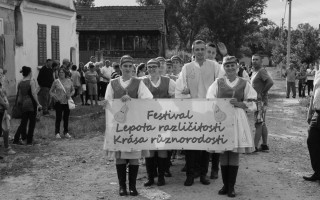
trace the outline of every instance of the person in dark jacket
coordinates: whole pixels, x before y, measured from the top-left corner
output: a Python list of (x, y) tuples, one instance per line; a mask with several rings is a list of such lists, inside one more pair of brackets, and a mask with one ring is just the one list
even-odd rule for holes
[(51, 67), (52, 65), (52, 60), (47, 58), (46, 65), (41, 68), (38, 75), (37, 80), (38, 83), (40, 87), (40, 89), (38, 93), (38, 97), (43, 109), (43, 115), (45, 115), (49, 114), (48, 108), (50, 99), (49, 92), (49, 91), (54, 80), (53, 75), (53, 71)]

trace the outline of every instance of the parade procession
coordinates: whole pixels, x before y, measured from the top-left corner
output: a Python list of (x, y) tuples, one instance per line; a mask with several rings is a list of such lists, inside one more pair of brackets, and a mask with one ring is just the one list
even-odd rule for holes
[[(193, 200), (230, 199), (319, 199), (320, 163), (320, 34), (319, 11), (308, 17), (302, 13), (303, 8), (315, 11), (320, 2), (312, 0), (311, 5), (305, 5), (297, 0), (272, 1), (268, 0), (127, 0), (0, 0), (0, 117), (2, 122), (0, 132), (0, 200), (89, 199)], [(280, 26), (275, 22), (280, 12), (282, 18)]]

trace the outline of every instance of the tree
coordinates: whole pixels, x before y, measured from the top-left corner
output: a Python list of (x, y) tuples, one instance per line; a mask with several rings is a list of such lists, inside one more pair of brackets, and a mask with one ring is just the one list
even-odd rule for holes
[(201, 13), (204, 21), (210, 32), (210, 36), (209, 40), (214, 41), (219, 41), (224, 43), (227, 47), (230, 54), (242, 57), (240, 50), (245, 41), (245, 36), (255, 31), (259, 25), (258, 21), (266, 6), (266, 0), (216, 0), (212, 1), (208, 0), (200, 0), (199, 12)]
[(74, 0), (75, 5), (78, 6), (92, 7), (96, 6), (94, 4), (94, 0)]
[[(168, 38), (169, 48), (175, 48), (176, 44), (179, 49), (190, 49), (192, 43), (195, 39), (204, 25), (203, 21), (201, 17), (201, 13), (199, 13), (199, 0), (162, 0), (162, 2), (165, 6), (166, 10), (166, 14), (169, 32)], [(161, 5), (161, 0), (137, 0), (138, 4), (143, 6), (150, 5)]]
[[(312, 64), (317, 61), (320, 56), (320, 51), (319, 34), (317, 30), (309, 24), (307, 23), (305, 24), (299, 24), (296, 29), (291, 31), (291, 37), (290, 62), (298, 65), (302, 63)], [(286, 64), (287, 62), (286, 55), (287, 57), (287, 31), (284, 31), (283, 37), (277, 39), (279, 45), (275, 46), (272, 51), (272, 60), (277, 64), (281, 63)]]
[(137, 3), (141, 6), (158, 5), (161, 5), (161, 1), (159, 0), (136, 0)]

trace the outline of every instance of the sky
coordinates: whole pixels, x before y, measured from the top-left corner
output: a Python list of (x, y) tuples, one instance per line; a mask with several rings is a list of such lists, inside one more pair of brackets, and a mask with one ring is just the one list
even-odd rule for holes
[[(292, 18), (291, 27), (296, 28), (298, 24), (303, 23), (307, 23), (311, 24), (314, 28), (319, 28), (320, 20), (320, 0), (292, 0)], [(267, 0), (267, 7), (263, 16), (271, 20), (275, 23), (280, 26), (281, 24), (281, 19), (285, 16), (285, 26), (288, 26), (288, 18), (289, 8), (287, 4), (286, 15), (285, 14), (286, 1), (278, 0)], [(95, 6), (137, 6), (136, 0), (95, 0)]]

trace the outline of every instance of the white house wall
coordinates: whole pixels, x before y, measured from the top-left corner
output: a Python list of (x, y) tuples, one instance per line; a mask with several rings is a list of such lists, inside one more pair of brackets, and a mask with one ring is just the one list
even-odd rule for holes
[(52, 57), (51, 40), (51, 26), (59, 26), (60, 59), (60, 63), (65, 58), (70, 59), (70, 49), (73, 47), (76, 51), (76, 59), (72, 62), (78, 66), (79, 61), (78, 54), (78, 37), (76, 33), (76, 13), (74, 12), (32, 3), (28, 2), (24, 2), (21, 6), (22, 21), (23, 27), (23, 46), (16, 46), (15, 62), (16, 66), (16, 80), (18, 81), (22, 79), (22, 76), (19, 71), (23, 65), (28, 66), (32, 68), (33, 76), (35, 79), (38, 74), (38, 52), (38, 24), (42, 24), (46, 25), (47, 60)]

